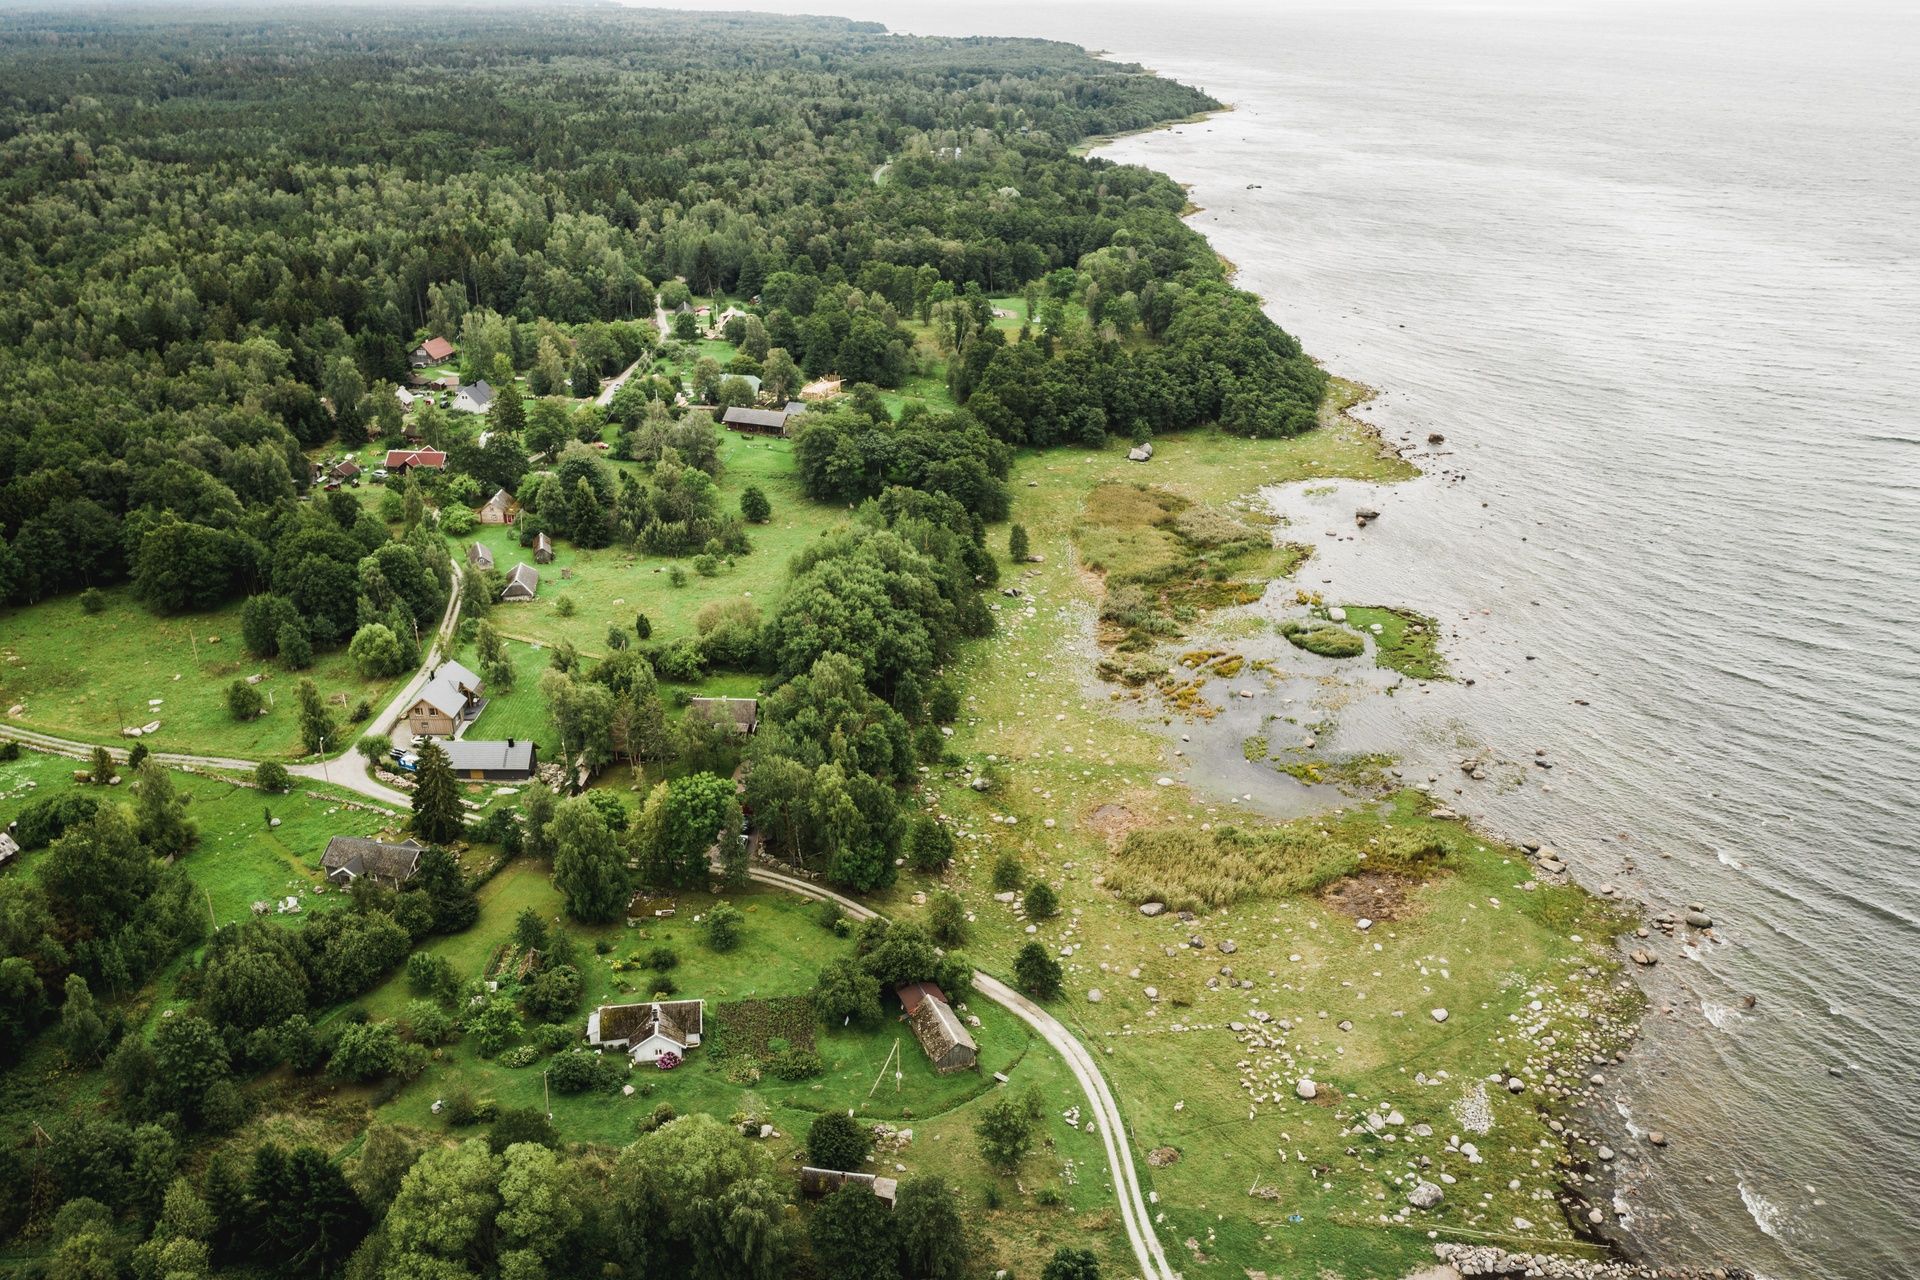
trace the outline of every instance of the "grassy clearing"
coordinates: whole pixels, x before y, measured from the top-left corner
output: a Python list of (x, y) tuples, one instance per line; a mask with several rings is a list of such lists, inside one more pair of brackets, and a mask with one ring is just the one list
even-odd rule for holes
[[(637, 612), (649, 616), (655, 641), (667, 641), (693, 636), (698, 609), (709, 601), (751, 598), (764, 612), (776, 604), (785, 586), (789, 560), (809, 543), (848, 518), (845, 509), (812, 501), (803, 494), (793, 467), (791, 442), (722, 431), (720, 454), (724, 468), (719, 484), (723, 505), (735, 511), (745, 487), (756, 484), (769, 498), (774, 512), (769, 523), (750, 527), (753, 552), (709, 579), (693, 572), (690, 559), (653, 556), (621, 546), (589, 551), (556, 541), (556, 561), (542, 567), (538, 599), (528, 604), (501, 604), (491, 611), (491, 621), (505, 635), (549, 645), (565, 639), (584, 652), (603, 652), (609, 625), (632, 629)], [(531, 558), (512, 526), (485, 526), (456, 544), (458, 555), (476, 540), (490, 548), (502, 573)], [(574, 617), (561, 617), (554, 607), (562, 596), (573, 600)], [(677, 566), (687, 575), (684, 587), (671, 586), (669, 568)], [(617, 470), (635, 465), (614, 463)]]
[[(294, 791), (273, 796), (216, 775), (174, 771), (175, 790), (188, 799), (188, 817), (199, 827), (200, 839), (180, 865), (203, 891), (213, 921), (223, 925), (249, 917), (252, 902), (299, 896), (305, 901), (324, 881), (319, 864), (327, 842), (333, 835), (399, 834), (406, 819), (360, 798), (300, 779)], [(74, 760), (24, 750), (17, 761), (0, 763), (0, 826), (13, 817), (29, 800), (87, 786), (73, 781)], [(34, 875), (45, 851), (34, 851), (21, 858), (21, 873)], [(133, 796), (123, 787), (102, 789), (101, 794), (116, 802), (131, 803)]]
[(1439, 629), (1435, 619), (1411, 610), (1381, 607), (1349, 605), (1344, 611), (1350, 624), (1373, 635), (1376, 665), (1394, 670), (1413, 679), (1424, 680), (1449, 679), (1439, 647)]
[[(105, 589), (106, 607), (98, 614), (87, 614), (77, 593), (0, 614), (0, 711), (19, 705), (23, 713), (5, 718), (24, 727), (83, 741), (129, 746), (120, 729), (159, 720), (162, 728), (147, 741), (152, 750), (255, 758), (293, 758), (300, 754), (295, 690), (300, 677), (312, 678), (325, 697), (372, 704), (376, 712), (393, 695), (398, 680), (362, 680), (342, 648), (320, 654), (307, 672), (290, 672), (247, 655), (240, 642), (240, 602), (202, 613), (165, 617), (149, 613), (124, 586)], [(226, 710), (226, 688), (234, 680), (260, 671), (269, 675), (261, 687), (274, 702), (267, 715), (242, 724)]]
[[(1488, 1096), (1489, 1133), (1466, 1131), (1452, 1111), (1490, 1071), (1524, 1069), (1540, 1033), (1551, 1028), (1568, 1047), (1589, 1033), (1612, 963), (1599, 945), (1615, 926), (1594, 901), (1571, 889), (1521, 888), (1530, 878), (1523, 858), (1452, 823), (1426, 818), (1410, 799), (1304, 822), (1283, 836), (1255, 836), (1223, 867), (1215, 834), (1223, 825), (1258, 830), (1230, 803), (1162, 784), (1173, 744), (1112, 704), (1127, 695), (1088, 684), (1102, 583), (1075, 563), (1076, 532), (1095, 488), (1147, 479), (1193, 503), (1224, 507), (1261, 485), (1349, 475), (1384, 482), (1412, 473), (1340, 409), (1354, 384), (1337, 384), (1318, 432), (1290, 441), (1245, 441), (1206, 433), (1161, 439), (1147, 467), (1125, 462), (1123, 448), (1023, 455), (1014, 474), (1015, 513), (1042, 559), (1019, 576), (1030, 600), (994, 602), (1001, 630), (957, 662), (965, 707), (950, 748), (969, 764), (998, 763), (1006, 784), (981, 795), (957, 768), (935, 772), (927, 802), (955, 826), (961, 852), (945, 879), (978, 915), (968, 954), (1000, 973), (1028, 938), (1025, 918), (992, 898), (991, 866), (1008, 853), (1058, 891), (1063, 911), (1034, 935), (1054, 950), (1068, 946), (1066, 992), (1051, 1007), (1096, 1050), (1127, 1113), (1136, 1157), (1165, 1145), (1179, 1152), (1175, 1164), (1139, 1169), (1165, 1216), (1159, 1231), (1186, 1276), (1240, 1279), (1246, 1270), (1395, 1278), (1430, 1257), (1427, 1230), (1490, 1235), (1517, 1246), (1579, 1250), (1553, 1199), (1560, 1151), (1538, 1106), (1540, 1091)], [(1371, 883), (1345, 874), (1383, 857), (1372, 841), (1442, 846), (1435, 874), (1379, 878), (1396, 900), (1361, 931), (1341, 887)], [(1426, 1155), (1453, 1178), (1445, 1208), (1400, 1226), (1404, 1161)], [(1229, 903), (1184, 920), (1171, 913), (1148, 921), (1115, 886), (1139, 887)], [(1353, 1132), (1369, 1106), (1401, 1111), (1393, 1144)], [(1282, 1047), (1249, 1044), (1230, 1024), (1271, 1028), (1283, 1017), (1295, 1026)], [(1479, 1142), (1483, 1164), (1447, 1152), (1448, 1133)], [(1313, 1105), (1292, 1096), (1301, 1074), (1327, 1085)], [(1135, 851), (1162, 852), (1160, 862), (1122, 855), (1136, 830)], [(910, 874), (891, 895), (897, 903), (922, 880)]]

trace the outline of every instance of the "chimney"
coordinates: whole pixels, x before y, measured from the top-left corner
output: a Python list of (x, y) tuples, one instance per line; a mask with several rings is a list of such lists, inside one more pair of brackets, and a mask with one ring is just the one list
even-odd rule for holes
[(507, 740), (507, 745), (511, 750), (515, 745), (515, 739), (510, 736)]

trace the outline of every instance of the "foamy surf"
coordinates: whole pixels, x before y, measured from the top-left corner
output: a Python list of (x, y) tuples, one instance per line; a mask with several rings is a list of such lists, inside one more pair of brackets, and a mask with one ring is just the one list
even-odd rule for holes
[(1764, 1234), (1775, 1239), (1781, 1239), (1785, 1229), (1785, 1211), (1750, 1188), (1742, 1179), (1737, 1182), (1738, 1191), (1750, 1217)]
[(1729, 1006), (1710, 1001), (1702, 1001), (1702, 1013), (1706, 1020), (1716, 1029), (1725, 1030), (1739, 1021), (1741, 1017), (1737, 1010)]

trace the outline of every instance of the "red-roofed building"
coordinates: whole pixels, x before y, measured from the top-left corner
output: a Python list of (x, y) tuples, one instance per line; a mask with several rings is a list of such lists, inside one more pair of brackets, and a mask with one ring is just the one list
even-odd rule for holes
[(410, 363), (415, 367), (424, 367), (445, 362), (455, 354), (455, 348), (448, 340), (437, 336), (424, 341), (410, 353)]
[(446, 453), (431, 449), (397, 449), (386, 452), (385, 467), (389, 472), (402, 473), (411, 468), (438, 470), (444, 469), (446, 462)]

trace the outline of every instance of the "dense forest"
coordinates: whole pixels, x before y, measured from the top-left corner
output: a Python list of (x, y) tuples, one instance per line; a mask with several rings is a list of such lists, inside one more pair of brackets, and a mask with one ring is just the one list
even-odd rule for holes
[[(856, 511), (794, 559), (778, 600), (702, 611), (697, 640), (650, 646), (644, 614), (595, 663), (558, 644), (538, 689), (567, 757), (591, 766), (680, 764), (632, 810), (605, 789), (557, 801), (542, 788), (469, 829), (441, 752), (422, 749), (412, 831), (429, 846), (404, 892), (369, 889), (291, 929), (261, 920), (209, 929), (181, 863), (198, 839), (168, 772), (135, 747), (127, 807), (77, 791), (24, 805), (17, 835), (37, 870), (0, 879), (0, 1064), (53, 1037), (65, 1068), (101, 1075), (100, 1107), (16, 1134), (0, 1150), (0, 1236), (21, 1235), (35, 1266), (56, 1277), (259, 1275), (962, 1276), (971, 1272), (954, 1195), (937, 1177), (905, 1181), (890, 1217), (868, 1193), (831, 1195), (800, 1224), (764, 1154), (715, 1119), (657, 1114), (625, 1150), (567, 1148), (538, 1111), (453, 1119), (489, 1128), (453, 1146), (380, 1125), (347, 1161), (300, 1142), (231, 1141), (253, 1114), (248, 1083), (268, 1073), (398, 1089), (453, 1040), (549, 1055), (557, 1089), (606, 1087), (604, 1060), (579, 1048), (580, 979), (565, 933), (523, 917), (515, 938), (546, 959), (513, 996), (462, 979), (415, 944), (474, 925), (474, 882), (444, 849), (468, 837), (547, 864), (572, 920), (616, 923), (636, 886), (705, 887), (714, 842), (751, 810), (768, 852), (858, 892), (948, 865), (954, 837), (909, 803), (918, 770), (939, 763), (960, 696), (942, 667), (992, 625), (986, 525), (1007, 519), (1014, 451), (1217, 424), (1243, 435), (1292, 435), (1312, 425), (1325, 378), (1179, 220), (1184, 194), (1163, 176), (1073, 156), (1072, 143), (1217, 107), (1197, 91), (1046, 41), (903, 38), (845, 20), (677, 15), (605, 8), (350, 10), (255, 17), (162, 10), (0, 15), (0, 605), (13, 609), (122, 583), (155, 615), (244, 601), (241, 646), (296, 671), (341, 646), (370, 678), (413, 670), (455, 586), (448, 539), (472, 528), (472, 504), (498, 488), (523, 511), (518, 533), (708, 561), (748, 553), (765, 495), (720, 510), (713, 410), (788, 397), (803, 379), (837, 374), (847, 393), (807, 414), (791, 450), (803, 493)], [(953, 922), (863, 929), (855, 956), (823, 970), (814, 1000), (843, 1024), (877, 1020), (883, 983), (970, 981)], [(759, 730), (744, 749), (686, 717), (670, 732), (660, 681), (693, 682), (712, 669), (760, 677)], [(417, 343), (457, 338), (461, 378), (507, 389), (483, 415), (397, 409)], [(319, 489), (332, 450), (409, 439), (446, 451), (445, 472), (394, 478), (377, 499)], [(667, 343), (692, 351), (694, 298), (734, 299), (730, 361), (645, 362)], [(467, 573), (465, 629), (496, 692), (514, 679), (487, 613), (499, 581)], [(403, 970), (413, 1000), (401, 1019), (329, 1016)], [(170, 969), (185, 1006), (143, 1028), (120, 1001)], [(300, 731), (307, 753), (342, 741), (332, 713), (302, 681)], [(889, 407), (881, 392), (937, 371), (949, 405)], [(1009, 1099), (997, 1115), (1011, 1150), (1037, 1118)], [(1092, 1256), (1064, 1248), (1048, 1276), (1097, 1276)], [(1032, 991), (1058, 987), (1059, 966), (1033, 947)], [(601, 379), (632, 364), (641, 373), (597, 406)], [(235, 682), (234, 717), (257, 716), (260, 695)], [(1025, 299), (1017, 334), (990, 297)], [(255, 781), (284, 792), (286, 769), (266, 762)]]

